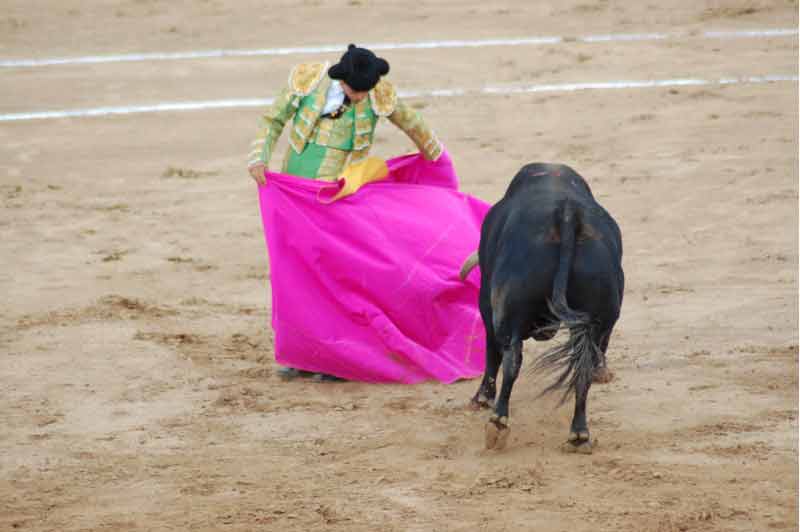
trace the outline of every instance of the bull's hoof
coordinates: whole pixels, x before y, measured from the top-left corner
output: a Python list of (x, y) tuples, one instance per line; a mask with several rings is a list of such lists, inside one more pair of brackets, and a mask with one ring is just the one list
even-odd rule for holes
[(593, 445), (590, 441), (580, 442), (581, 443), (566, 442), (562, 445), (562, 449), (565, 453), (574, 454), (592, 454), (593, 450)]
[(592, 383), (604, 384), (608, 383), (614, 380), (615, 376), (614, 372), (610, 370), (607, 367), (595, 368), (592, 375)]
[(504, 417), (498, 418), (495, 414), (487, 423), (485, 427), (485, 448), (488, 450), (495, 450), (499, 451), (505, 449), (510, 431), (508, 424), (508, 418)]
[(568, 441), (563, 444), (562, 450), (567, 453), (592, 454), (593, 448), (593, 444), (591, 440), (588, 431), (580, 431), (578, 432), (571, 432)]
[(482, 394), (478, 394), (470, 400), (470, 408), (477, 411), (477, 410), (493, 408), (495, 402)]

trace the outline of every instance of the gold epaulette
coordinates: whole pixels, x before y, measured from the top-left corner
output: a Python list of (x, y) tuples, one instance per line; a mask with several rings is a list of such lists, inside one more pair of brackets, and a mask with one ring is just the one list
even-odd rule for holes
[(376, 115), (384, 117), (391, 115), (394, 112), (397, 100), (397, 94), (392, 84), (385, 80), (381, 79), (377, 84), (370, 92), (370, 96), (372, 108)]
[(326, 73), (328, 68), (328, 62), (324, 63), (302, 63), (295, 66), (292, 70), (289, 77), (289, 86), (293, 93), (300, 96), (305, 96), (311, 93), (315, 89)]

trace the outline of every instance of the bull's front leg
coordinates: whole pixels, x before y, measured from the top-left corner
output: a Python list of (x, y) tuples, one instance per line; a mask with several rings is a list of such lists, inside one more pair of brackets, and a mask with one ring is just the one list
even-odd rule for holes
[(502, 357), (503, 375), (503, 381), (495, 410), (485, 428), (485, 445), (486, 449), (502, 450), (506, 445), (510, 431), (509, 426), (509, 404), (511, 392), (520, 370), (522, 363), (522, 341), (514, 339), (509, 346), (504, 348)]
[(501, 354), (495, 344), (493, 334), (486, 333), (486, 359), (485, 370), (482, 381), (475, 395), (470, 402), (473, 409), (489, 408), (493, 407), (496, 395), (496, 382), (497, 376), (502, 359)]

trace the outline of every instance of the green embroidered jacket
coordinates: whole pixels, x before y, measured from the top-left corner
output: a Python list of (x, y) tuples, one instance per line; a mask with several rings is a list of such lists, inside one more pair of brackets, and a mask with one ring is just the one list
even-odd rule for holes
[(405, 132), (427, 159), (436, 160), (443, 149), (440, 142), (418, 113), (398, 98), (394, 88), (387, 80), (381, 80), (365, 99), (350, 106), (344, 114), (335, 119), (321, 116), (329, 87), (333, 81), (326, 75), (328, 65), (321, 63), (306, 63), (295, 66), (290, 75), (288, 87), (283, 90), (261, 118), (258, 136), (251, 146), (248, 165), (269, 163), (276, 142), (286, 124), (291, 120), (289, 139), (290, 148), (284, 160), (282, 171), (307, 177), (334, 180), (338, 178), (344, 166), (364, 159), (369, 153), (378, 119), (383, 116)]

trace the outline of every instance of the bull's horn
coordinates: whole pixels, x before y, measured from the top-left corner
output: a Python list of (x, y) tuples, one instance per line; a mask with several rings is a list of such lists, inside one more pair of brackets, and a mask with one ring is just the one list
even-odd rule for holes
[(462, 281), (466, 279), (467, 276), (470, 272), (479, 262), (479, 257), (477, 249), (476, 251), (469, 255), (464, 262), (462, 266), (459, 274)]

